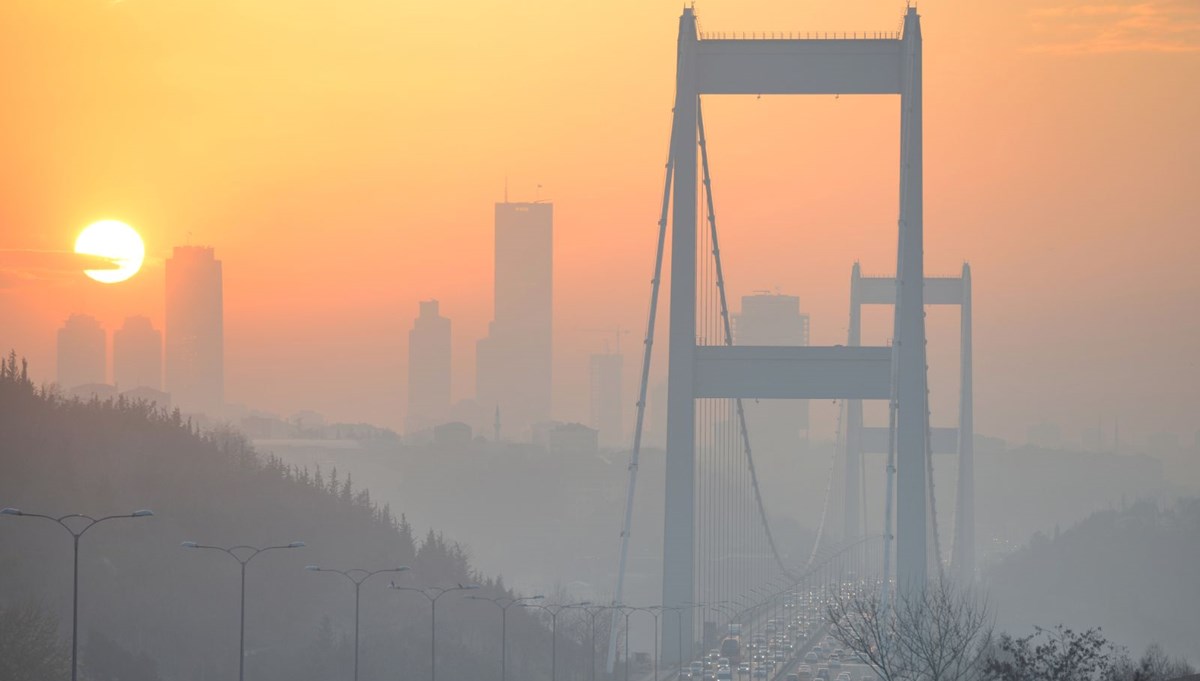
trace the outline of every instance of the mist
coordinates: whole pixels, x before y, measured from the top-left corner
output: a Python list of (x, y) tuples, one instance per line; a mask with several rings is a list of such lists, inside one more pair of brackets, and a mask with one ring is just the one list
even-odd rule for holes
[[(490, 5), (430, 6), (116, 2), (16, 1), (0, 10), (12, 124), (0, 130), (0, 350), (0, 680), (406, 679), (796, 681), (1174, 681), (1200, 666), (1200, 366), (1195, 362), (1200, 159), (1200, 11), (1174, 2), (1058, 7), (1023, 0), (1009, 7), (798, 6), (766, 0), (725, 7)], [(125, 240), (96, 236), (87, 255), (70, 250), (83, 228), (119, 225)], [(120, 275), (108, 283), (84, 272), (101, 266)]]

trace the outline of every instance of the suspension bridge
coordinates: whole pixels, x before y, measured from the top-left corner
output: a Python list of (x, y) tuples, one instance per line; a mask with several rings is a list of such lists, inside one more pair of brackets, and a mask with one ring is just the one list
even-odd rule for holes
[[(919, 14), (910, 6), (897, 33), (727, 35), (698, 33), (694, 9), (685, 9), (679, 23), (674, 104), (657, 237), (614, 605), (622, 603), (646, 410), (648, 385), (668, 232), (671, 236), (667, 350), (667, 427), (661, 630), (663, 670), (673, 670), (693, 659), (729, 624), (754, 624), (767, 595), (818, 585), (827, 591), (847, 583), (880, 584), (885, 598), (922, 586), (929, 577), (949, 570), (965, 580), (974, 577), (973, 434), (970, 267), (956, 277), (925, 277), (923, 257), (922, 48)], [(899, 95), (901, 101), (898, 231), (880, 230), (879, 238), (897, 238), (896, 277), (863, 277), (857, 262), (852, 269), (847, 344), (827, 347), (736, 345), (720, 248), (715, 192), (702, 107), (703, 95)], [(834, 490), (833, 462), (813, 547), (802, 560), (789, 559), (779, 547), (755, 467), (754, 434), (748, 426), (744, 399), (837, 399), (840, 411), (836, 452), (844, 467), (839, 490)], [(955, 305), (962, 311), (959, 422), (953, 427), (930, 427), (924, 306)], [(933, 485), (934, 454), (959, 455), (952, 550), (943, 556)], [(893, 340), (886, 346), (861, 345), (861, 312), (864, 305), (893, 306)], [(884, 490), (866, 489), (867, 454), (886, 455)], [(866, 498), (884, 496), (885, 515), (876, 533), (868, 532)], [(888, 424), (864, 424), (863, 400), (886, 401)], [(834, 497), (840, 498), (841, 536), (826, 527)], [(613, 620), (607, 664), (611, 673), (617, 649), (617, 625)]]

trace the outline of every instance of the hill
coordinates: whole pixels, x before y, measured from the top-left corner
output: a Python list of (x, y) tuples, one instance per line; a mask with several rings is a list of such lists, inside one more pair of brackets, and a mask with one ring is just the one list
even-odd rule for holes
[(986, 577), (997, 610), (1000, 628), (1019, 633), (1030, 631), (1034, 625), (1049, 626), (1061, 623), (1079, 630), (1100, 626), (1107, 638), (1136, 652), (1155, 642), (1172, 655), (1185, 655), (1194, 665), (1200, 658), (1200, 527), (1200, 499), (1181, 499), (1165, 507), (1152, 502), (1139, 502), (1128, 507), (1098, 512), (1055, 536), (1036, 535), (1030, 543), (994, 566)]
[[(237, 674), (239, 567), (228, 555), (180, 548), (186, 539), (214, 545), (272, 545), (304, 540), (306, 548), (265, 552), (247, 566), (246, 624), (247, 678), (305, 680), (348, 678), (354, 602), (352, 586), (340, 577), (303, 570), (308, 563), (334, 568), (412, 566), (411, 572), (394, 576), (398, 584), (422, 587), (477, 582), (483, 586), (473, 594), (492, 597), (510, 595), (500, 578), (487, 578), (471, 565), (466, 550), (431, 531), (419, 540), (410, 525), (336, 473), (299, 469), (260, 455), (234, 432), (201, 432), (180, 417), (136, 402), (67, 400), (31, 384), (13, 355), (0, 368), (0, 505), (49, 514), (83, 513), (98, 516), (153, 508), (154, 517), (106, 522), (82, 536), (80, 558), (80, 621), (82, 666), (92, 679), (106, 678), (105, 665), (126, 664), (123, 680), (232, 678)], [(49, 520), (0, 516), (0, 608), (26, 608), (31, 601), (56, 618), (65, 637), (70, 633), (71, 539)], [(362, 587), (362, 678), (419, 678), (428, 673), (429, 603), (417, 594), (386, 589), (390, 575), (378, 575)], [(450, 594), (438, 603), (439, 675), (449, 679), (485, 678), (498, 674), (499, 616), (496, 607)], [(512, 608), (508, 623), (510, 676), (538, 681), (548, 676), (549, 633), (530, 611)], [(560, 620), (559, 667), (583, 666), (578, 636)]]

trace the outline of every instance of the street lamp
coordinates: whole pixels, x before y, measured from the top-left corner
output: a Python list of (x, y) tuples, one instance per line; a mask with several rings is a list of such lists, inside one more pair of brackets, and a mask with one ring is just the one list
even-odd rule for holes
[(507, 609), (515, 604), (519, 604), (525, 601), (543, 599), (542, 595), (515, 598), (501, 597), (492, 598), (479, 596), (468, 596), (467, 599), (491, 602), (501, 609), (502, 620), (501, 657), (501, 681), (506, 681), (506, 625)]
[(436, 603), (444, 594), (454, 591), (480, 589), (479, 585), (473, 584), (464, 585), (460, 584), (453, 587), (441, 588), (422, 588), (398, 586), (392, 583), (389, 588), (400, 591), (413, 591), (421, 594), (431, 603), (431, 681), (436, 681)]
[[(674, 606), (661, 605), (656, 607), (664, 611), (669, 610), (675, 612), (677, 619), (677, 658), (678, 668), (677, 677), (682, 676), (682, 672), (685, 664), (685, 658), (683, 654), (683, 642), (682, 613), (684, 609), (691, 610), (707, 607), (708, 603), (687, 602)], [(725, 601), (720, 601), (716, 603), (725, 603)]]
[[(73, 580), (71, 680), (76, 681), (77, 677), (78, 645), (78, 589), (79, 547), (80, 537), (95, 525), (108, 520), (124, 518), (137, 518), (153, 516), (153, 512), (145, 509), (137, 510), (129, 514), (114, 515), (97, 518), (82, 514), (70, 514), (57, 517), (36, 513), (28, 513), (16, 508), (8, 507), (0, 510), (0, 514), (5, 515), (38, 518), (50, 520), (58, 524), (71, 534), (73, 538)], [(82, 519), (88, 522), (75, 530), (64, 521), (70, 519)]]
[(655, 681), (659, 678), (658, 669), (658, 650), (659, 646), (658, 637), (658, 613), (664, 606), (649, 606), (643, 607), (619, 606), (623, 613), (625, 618), (625, 681), (629, 681), (629, 661), (630, 653), (629, 640), (630, 618), (634, 612), (645, 612), (651, 615), (653, 619), (654, 638), (653, 657), (653, 677)]
[(364, 581), (374, 575), (382, 573), (397, 573), (409, 570), (409, 566), (402, 566), (395, 568), (388, 568), (371, 571), (357, 568), (346, 570), (323, 568), (316, 565), (309, 565), (304, 569), (315, 572), (329, 572), (339, 574), (351, 581), (354, 585), (355, 599), (354, 659), (354, 681), (358, 681), (359, 671), (359, 624), (360, 602), (360, 587)]
[(181, 547), (188, 549), (209, 550), (224, 552), (236, 560), (240, 565), (241, 576), (240, 599), (239, 667), (239, 681), (244, 681), (245, 639), (245, 591), (246, 567), (248, 563), (260, 554), (272, 550), (301, 548), (305, 546), (305, 542), (297, 541), (284, 545), (267, 546), (262, 548), (246, 545), (227, 547), (200, 544), (194, 541), (186, 541), (181, 543)]
[(605, 610), (619, 609), (621, 605), (605, 605), (585, 607), (584, 611), (588, 613), (590, 620), (591, 660), (590, 681), (595, 681), (596, 665), (595, 621), (598, 614)]
[(556, 674), (556, 623), (558, 614), (563, 610), (571, 608), (579, 608), (591, 605), (591, 601), (582, 601), (582, 602), (570, 604), (551, 606), (529, 603), (523, 603), (520, 607), (531, 608), (537, 608), (550, 614), (551, 618), (551, 644), (552, 652), (551, 681), (557, 681)]

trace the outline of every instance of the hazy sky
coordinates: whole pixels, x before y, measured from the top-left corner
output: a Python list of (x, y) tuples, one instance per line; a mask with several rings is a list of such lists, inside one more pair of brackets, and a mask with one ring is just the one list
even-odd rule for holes
[[(54, 332), (70, 312), (92, 312), (111, 330), (128, 314), (149, 314), (162, 329), (163, 260), (177, 243), (212, 244), (225, 267), (227, 398), (285, 414), (308, 407), (334, 418), (402, 425), (407, 333), (421, 298), (437, 297), (455, 325), (455, 398), (474, 392), (474, 344), (490, 320), (492, 203), (501, 199), (506, 175), (513, 200), (554, 200), (558, 416), (586, 420), (586, 353), (602, 348), (601, 327), (630, 326), (625, 348), (638, 348), (645, 310), (673, 87), (678, 2), (615, 0), (607, 3), (353, 0), (9, 0), (0, 5), (0, 249), (66, 250), (82, 226), (105, 217), (133, 224), (147, 240), (148, 266), (127, 284), (101, 285), (78, 273), (26, 267), (19, 255), (0, 255), (0, 343), (30, 357), (39, 378), (53, 378)], [(1165, 429), (1191, 434), (1200, 408), (1199, 236), (1200, 213), (1200, 6), (1192, 0), (1096, 3), (1043, 0), (985, 3), (921, 2), (925, 42), (926, 264), (929, 274), (955, 274), (965, 259), (975, 268), (977, 429), (1018, 440), (1041, 415), (1061, 423), (1067, 437), (1120, 410), (1123, 438)], [(801, 297), (818, 344), (844, 342), (850, 264), (858, 258), (868, 274), (894, 271), (899, 111), (897, 98), (709, 98), (704, 101), (730, 293), (776, 288)], [(905, 7), (893, 1), (702, 0), (696, 5), (702, 31), (896, 31)], [(940, 309), (929, 316), (935, 420), (953, 419), (958, 313)], [(887, 338), (886, 314), (877, 310), (869, 341)]]

